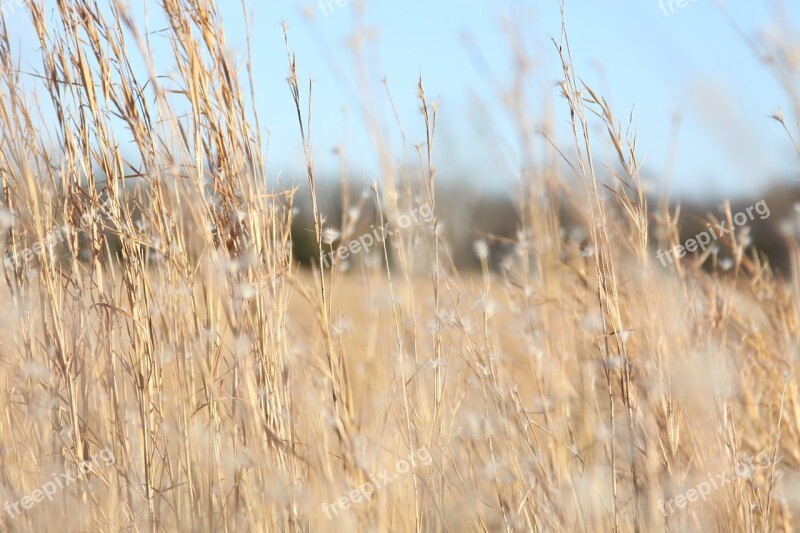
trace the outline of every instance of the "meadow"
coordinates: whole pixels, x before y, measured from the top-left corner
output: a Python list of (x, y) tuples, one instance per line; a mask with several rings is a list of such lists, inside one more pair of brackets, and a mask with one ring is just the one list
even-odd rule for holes
[[(671, 250), (711, 223), (732, 227), (737, 207), (729, 203), (691, 223), (676, 205), (644, 192), (634, 131), (573, 68), (567, 23), (553, 30), (552, 56), (562, 67), (556, 114), (572, 126), (571, 145), (560, 147), (541, 131), (514, 193), (514, 233), (467, 232), (452, 206), (462, 200), (437, 178), (437, 103), (430, 98), (423, 78), (405, 81), (417, 91), (423, 131), (414, 165), (404, 166), (389, 153), (381, 153), (383, 173), (362, 191), (343, 174), (335, 184), (342, 206), (328, 210), (315, 164), (313, 84), (299, 77), (287, 27), (287, 100), (297, 111), (294, 135), (305, 155), (302, 185), (271, 176), (257, 111), (250, 106), (252, 58), (240, 70), (226, 52), (225, 27), (213, 0), (163, 0), (150, 8), (164, 13), (174, 70), (156, 72), (149, 35), (124, 4), (61, 0), (46, 11), (38, 1), (19, 8), (39, 36), (39, 74), (32, 80), (18, 63), (5, 20), (0, 26), (0, 220), (6, 255), (0, 300), (0, 530), (20, 531), (793, 531), (800, 509), (800, 401), (795, 373), (800, 361), (800, 292), (796, 230), (771, 236), (786, 263), (778, 270), (751, 240), (761, 229), (723, 234), (706, 250), (659, 263), (655, 249)], [(795, 64), (778, 53), (773, 64), (798, 107), (774, 119), (788, 132), (787, 147), (800, 135)], [(59, 119), (45, 129), (37, 115), (40, 99), (49, 101)], [(471, 265), (459, 260), (453, 237), (466, 234)], [(600, 161), (599, 145), (610, 147), (615, 161)], [(143, 72), (130, 63), (134, 54), (152, 67)], [(403, 228), (380, 239), (385, 228)]]

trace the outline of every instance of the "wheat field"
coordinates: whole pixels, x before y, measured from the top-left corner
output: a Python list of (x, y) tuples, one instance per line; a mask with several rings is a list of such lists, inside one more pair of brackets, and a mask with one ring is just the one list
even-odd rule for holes
[[(571, 147), (548, 142), (537, 166), (521, 169), (517, 207), (520, 224), (500, 267), (490, 261), (494, 243), (480, 237), (472, 246), (481, 268), (464, 268), (452, 256), (437, 169), (437, 102), (429, 98), (424, 79), (404, 80), (418, 92), (420, 121), (426, 134), (410, 171), (382, 152), (382, 173), (363, 192), (344, 181), (345, 199), (355, 198), (338, 221), (322, 212), (313, 140), (314, 84), (298, 75), (290, 28), (286, 28), (287, 94), (299, 118), (291, 132), (305, 153), (303, 183), (288, 183), (270, 173), (257, 112), (250, 107), (254, 61), (241, 68), (226, 54), (225, 29), (214, 0), (163, 0), (151, 6), (166, 19), (173, 71), (157, 72), (149, 33), (123, 3), (63, 0), (18, 4), (39, 37), (38, 75), (25, 76), (4, 21), (0, 27), (0, 176), (5, 257), (0, 316), (0, 480), (2, 531), (793, 531), (800, 509), (800, 401), (795, 373), (800, 359), (799, 277), (777, 274), (742, 234), (727, 235), (716, 242), (734, 261), (723, 270), (711, 252), (688, 255), (663, 268), (654, 249), (679, 245), (678, 212), (644, 193), (635, 136), (572, 65), (568, 23), (557, 29), (550, 51), (562, 67), (557, 113), (574, 131)], [(299, 211), (308, 216), (313, 266), (300, 265), (295, 254), (300, 238), (292, 226)], [(584, 239), (566, 239), (562, 225), (565, 201), (577, 209)], [(57, 123), (43, 129), (37, 110), (45, 99), (57, 112)], [(597, 160), (595, 145), (612, 145), (619, 171)], [(776, 117), (792, 138), (800, 134), (797, 115)], [(797, 267), (797, 240), (786, 236), (785, 245)], [(150, 67), (144, 73), (130, 63), (134, 55)], [(577, 178), (565, 177), (565, 162)]]

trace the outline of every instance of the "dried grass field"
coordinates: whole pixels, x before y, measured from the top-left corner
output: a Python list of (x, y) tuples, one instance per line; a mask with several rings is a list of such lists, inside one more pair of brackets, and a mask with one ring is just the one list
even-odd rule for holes
[[(557, 114), (573, 128), (572, 145), (559, 148), (545, 141), (540, 170), (522, 169), (516, 208), (519, 221), (515, 239), (499, 244), (481, 236), (473, 245), (479, 268), (466, 268), (453, 258), (437, 167), (437, 104), (428, 97), (424, 80), (405, 80), (417, 90), (424, 132), (414, 170), (404, 170), (384, 153), (384, 174), (362, 193), (344, 179), (342, 219), (334, 220), (321, 209), (313, 142), (313, 86), (299, 75), (287, 28), (287, 101), (299, 118), (292, 131), (306, 154), (302, 188), (270, 175), (256, 112), (249, 106), (251, 59), (240, 70), (226, 54), (224, 26), (213, 0), (163, 0), (150, 6), (166, 19), (174, 70), (168, 73), (133, 68), (130, 56), (153, 66), (149, 35), (122, 3), (61, 0), (47, 8), (35, 1), (20, 8), (40, 39), (38, 77), (24, 76), (5, 24), (0, 24), (0, 176), (5, 263), (0, 298), (0, 531), (793, 531), (800, 511), (800, 401), (796, 373), (800, 359), (799, 276), (776, 273), (743, 232), (726, 235), (707, 253), (689, 254), (664, 268), (654, 250), (680, 244), (677, 212), (644, 194), (635, 140), (605, 100), (573, 71), (567, 25), (556, 29), (551, 53), (562, 67)], [(48, 101), (59, 118), (49, 129), (38, 126), (39, 99)], [(572, 240), (562, 227), (567, 203), (585, 235)], [(295, 255), (302, 235), (309, 236), (313, 266), (301, 265)], [(596, 160), (595, 144), (611, 145), (618, 168)], [(797, 239), (787, 236), (781, 241), (797, 272)], [(779, 117), (791, 136), (800, 135), (796, 114)], [(298, 211), (308, 216), (308, 227), (292, 230)], [(718, 268), (717, 252), (733, 258), (727, 268)], [(491, 258), (500, 245), (508, 252), (498, 265)], [(388, 240), (380, 231), (403, 226)], [(577, 178), (566, 179), (563, 159)]]

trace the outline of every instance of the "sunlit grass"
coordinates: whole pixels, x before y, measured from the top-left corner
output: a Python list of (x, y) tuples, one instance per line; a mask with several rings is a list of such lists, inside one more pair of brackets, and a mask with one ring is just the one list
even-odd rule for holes
[[(37, 98), (47, 99), (59, 116), (51, 130), (34, 127), (36, 102), (11, 53), (0, 54), (0, 165), (7, 253), (19, 259), (5, 269), (0, 366), (2, 529), (12, 531), (285, 531), (556, 531), (755, 530), (791, 530), (798, 507), (798, 329), (797, 283), (774, 276), (766, 262), (734, 240), (719, 240), (737, 261), (730, 272), (705, 271), (689, 258), (664, 268), (655, 259), (654, 245), (674, 247), (680, 240), (673, 213), (649, 203), (641, 183), (635, 140), (604, 99), (576, 76), (564, 27), (551, 52), (563, 67), (560, 115), (572, 125), (572, 143), (557, 149), (543, 130), (547, 157), (520, 172), (517, 239), (477, 235), (473, 247), (480, 270), (464, 269), (453, 258), (445, 210), (436, 165), (437, 103), (429, 100), (423, 80), (408, 80), (417, 86), (424, 132), (416, 172), (399, 174), (402, 166), (383, 153), (383, 174), (338, 221), (327, 218), (319, 204), (313, 143), (313, 85), (298, 77), (288, 29), (289, 93), (296, 107), (306, 166), (303, 188), (277, 183), (268, 175), (254, 113), (245, 103), (246, 77), (226, 54), (224, 30), (212, 0), (165, 0), (159, 6), (167, 22), (175, 69), (169, 73), (136, 71), (127, 58), (138, 53), (149, 64), (154, 53), (145, 32), (121, 6), (99, 8), (94, 2), (60, 1), (54, 15), (35, 4), (26, 8), (41, 42)], [(330, 250), (427, 206), (432, 214), (348, 261), (321, 261)], [(663, 506), (718, 473), (734, 473), (760, 452), (776, 467), (756, 469), (665, 517)], [(422, 449), (431, 455), (363, 501), (346, 505), (331, 518), (322, 505), (335, 502)], [(115, 459), (28, 509), (23, 498), (107, 448)], [(299, 194), (310, 211), (313, 268), (299, 267), (293, 252)], [(572, 240), (562, 226), (567, 205), (584, 237)], [(617, 167), (600, 162), (594, 143), (611, 146)], [(52, 231), (66, 225), (72, 229), (61, 242), (45, 246)], [(490, 263), (493, 245), (510, 251), (499, 266)], [(130, 139), (136, 157), (125, 157), (118, 138)], [(2, 26), (2, 47), (14, 50)], [(590, 136), (598, 124), (605, 137)], [(796, 258), (796, 241), (785, 244)]]

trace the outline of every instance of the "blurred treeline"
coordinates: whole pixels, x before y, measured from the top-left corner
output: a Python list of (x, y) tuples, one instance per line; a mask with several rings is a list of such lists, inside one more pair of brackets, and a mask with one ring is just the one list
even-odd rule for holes
[[(463, 268), (480, 268), (481, 263), (476, 251), (476, 243), (483, 241), (489, 253), (488, 262), (493, 269), (502, 271), (527, 237), (521, 233), (521, 210), (526, 209), (515, 194), (489, 193), (472, 184), (444, 182), (436, 187), (437, 213), (451, 255), (456, 265)], [(734, 215), (763, 200), (769, 208), (769, 216), (762, 220), (758, 214), (747, 224), (748, 240), (747, 255), (754, 253), (766, 259), (776, 273), (788, 275), (792, 267), (787, 239), (800, 237), (800, 184), (774, 185), (753, 196), (736, 198), (729, 201), (730, 212)], [(651, 215), (650, 240), (654, 255), (658, 248), (667, 246), (664, 208), (669, 209), (670, 216), (677, 217), (678, 242), (684, 243), (706, 229), (711, 220), (724, 220), (726, 211), (725, 197), (704, 199), (690, 198), (670, 199), (666, 206), (660, 198), (647, 198)], [(358, 209), (359, 224), (350, 239), (370, 231), (369, 226), (379, 220), (374, 191), (350, 188), (345, 202), (340, 187), (332, 185), (321, 189), (321, 210), (327, 227), (340, 229), (348, 219), (345, 212), (360, 202), (366, 207)], [(558, 218), (565, 251), (571, 246), (583, 251), (590, 249), (585, 203), (569, 194), (557, 194), (558, 198), (541, 201), (551, 203), (550, 209)], [(309, 196), (301, 187), (296, 200), (297, 209), (292, 231), (295, 258), (303, 264), (310, 265), (318, 253), (314, 235)], [(716, 259), (724, 264), (732, 251), (722, 237), (713, 243)], [(347, 260), (353, 264), (362, 261), (364, 257), (357, 256)], [(704, 266), (709, 267), (712, 261), (707, 260)]]
[[(436, 212), (439, 230), (444, 236), (448, 254), (458, 268), (477, 269), (481, 267), (479, 250), (488, 252), (487, 263), (493, 270), (502, 270), (512, 264), (518, 251), (536, 252), (536, 240), (543, 232), (526, 235), (522, 230), (521, 213), (530, 207), (515, 194), (489, 193), (473, 182), (442, 181), (436, 187)], [(317, 188), (319, 207), (326, 228), (336, 229), (337, 240), (322, 244), (327, 252), (373, 231), (382, 220), (395, 230), (397, 217), (429, 202), (426, 193), (406, 194), (407, 200), (393, 211), (379, 189), (360, 182), (344, 188), (336, 181), (320, 179)], [(800, 237), (800, 185), (785, 184), (768, 187), (762, 193), (730, 201), (730, 211), (735, 214), (762, 200), (766, 201), (771, 215), (763, 221), (758, 216), (749, 224), (747, 255), (756, 253), (765, 258), (776, 273), (788, 275), (793, 267), (788, 239)], [(650, 197), (648, 202), (651, 215), (650, 240), (654, 259), (656, 250), (667, 246), (664, 208), (677, 217), (678, 242), (683, 243), (706, 229), (707, 223), (714, 218), (725, 219), (724, 198), (670, 200), (666, 207), (660, 198)], [(589, 215), (584, 201), (563, 190), (559, 193), (539, 196), (540, 208), (557, 220), (564, 258), (577, 253), (591, 253), (587, 219)], [(292, 255), (299, 264), (308, 266), (317, 261), (319, 250), (314, 229), (310, 197), (306, 185), (281, 187), (283, 191), (293, 189), (293, 200), (282, 200), (290, 203), (294, 214), (291, 230)], [(142, 180), (128, 191), (126, 200), (143, 229), (147, 226), (149, 205), (146, 181)], [(356, 254), (338, 264), (344, 268), (357, 268), (365, 262), (384, 262), (384, 249), (376, 244), (367, 252)], [(120, 233), (109, 223), (104, 246), (106, 253), (116, 255), (119, 251)], [(400, 234), (409, 237), (433, 229), (429, 224), (411, 225)], [(730, 247), (721, 239), (714, 242), (718, 251), (718, 261), (730, 256)], [(387, 239), (387, 258), (393, 263), (393, 238)], [(81, 236), (81, 257), (89, 258), (85, 236)], [(186, 239), (191, 241), (191, 233), (206, 229), (193, 227)], [(427, 257), (420, 257), (420, 266), (428, 265)], [(378, 197), (384, 212), (378, 211)], [(415, 253), (426, 253), (421, 246)]]

